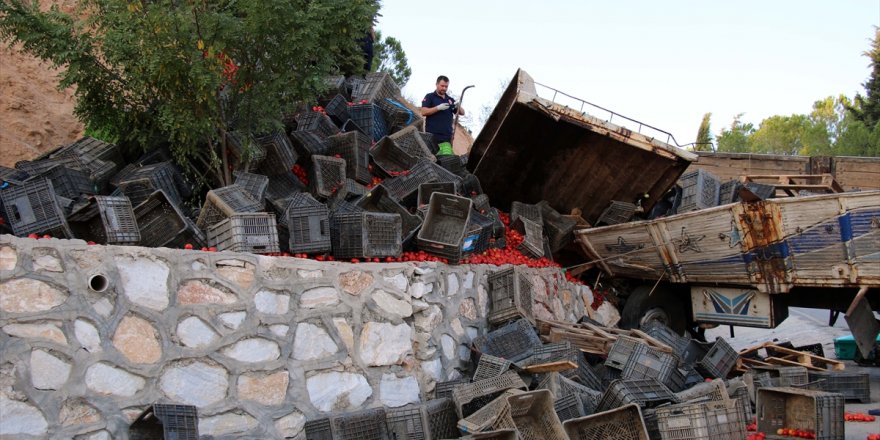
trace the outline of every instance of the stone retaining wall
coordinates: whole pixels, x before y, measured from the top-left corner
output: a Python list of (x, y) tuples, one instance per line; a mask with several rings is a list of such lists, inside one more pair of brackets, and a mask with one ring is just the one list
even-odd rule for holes
[[(128, 424), (151, 402), (170, 402), (198, 406), (200, 435), (218, 438), (303, 438), (303, 422), (324, 413), (380, 406), (396, 407), (432, 398), (435, 382), (455, 379), (468, 370), (470, 340), (487, 331), (487, 274), (499, 268), (492, 266), (448, 266), (431, 263), (332, 263), (241, 254), (126, 247), (88, 246), (80, 240), (33, 240), (0, 235), (0, 437), (86, 439), (126, 438)], [(587, 287), (567, 283), (557, 269), (529, 270), (537, 289), (533, 306), (536, 317), (572, 321), (585, 314), (593, 296)]]

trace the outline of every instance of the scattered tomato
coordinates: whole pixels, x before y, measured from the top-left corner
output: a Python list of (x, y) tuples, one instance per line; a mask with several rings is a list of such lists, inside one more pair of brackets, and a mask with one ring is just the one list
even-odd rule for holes
[(193, 249), (193, 245), (189, 243), (187, 243), (184, 245), (184, 249), (188, 250), (192, 250)]

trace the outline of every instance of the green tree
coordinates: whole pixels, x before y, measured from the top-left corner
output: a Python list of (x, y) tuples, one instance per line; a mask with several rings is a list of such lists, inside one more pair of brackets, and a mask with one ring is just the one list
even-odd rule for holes
[(389, 73), (399, 87), (403, 88), (409, 80), (412, 72), (405, 53), (399, 40), (391, 36), (383, 37), (380, 31), (376, 31), (374, 47), (374, 55), (372, 67), (372, 71)]
[(765, 119), (760, 123), (759, 127), (750, 137), (749, 142), (751, 147), (750, 151), (757, 153), (762, 153), (796, 155), (801, 153), (805, 148), (805, 133), (810, 127), (810, 119), (805, 115), (796, 115), (787, 116), (775, 115)]
[(713, 145), (710, 124), (711, 113), (705, 113), (700, 124), (694, 146), (694, 151), (713, 151)]
[(875, 28), (875, 33), (872, 42), (871, 49), (862, 54), (870, 58), (871, 73), (867, 82), (863, 84), (866, 90), (866, 96), (857, 93), (855, 100), (855, 105), (850, 107), (850, 110), (858, 120), (864, 123), (866, 127), (874, 127), (880, 120), (880, 28)]
[(726, 152), (741, 153), (750, 152), (750, 142), (749, 137), (753, 134), (755, 130), (752, 123), (743, 123), (742, 118), (743, 114), (741, 113), (735, 116), (729, 129), (722, 128), (721, 133), (717, 138), (717, 151), (722, 152)]
[(322, 91), (325, 75), (338, 71), (362, 69), (362, 54), (356, 39), (368, 29), (379, 7), (377, 0), (257, 0), (182, 2), (175, 0), (134, 1), (108, 0), (81, 0), (75, 17), (54, 8), (41, 12), (36, 1), (2, 0), (0, 4), (0, 40), (21, 44), (24, 50), (61, 68), (60, 88), (76, 86), (76, 115), (94, 132), (106, 133), (121, 144), (149, 149), (161, 144), (169, 144), (177, 162), (192, 170), (212, 172), (223, 183), (229, 172), (220, 157), (225, 157), (225, 133), (230, 129), (259, 133), (281, 126), (281, 113), (295, 101), (311, 101)]

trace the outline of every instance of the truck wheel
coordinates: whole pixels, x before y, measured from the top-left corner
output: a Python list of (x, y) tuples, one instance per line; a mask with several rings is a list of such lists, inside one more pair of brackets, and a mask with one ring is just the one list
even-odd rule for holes
[(645, 286), (636, 287), (627, 299), (621, 314), (620, 327), (626, 329), (639, 328), (654, 320), (664, 324), (680, 335), (684, 335), (688, 326), (688, 319), (686, 311), (686, 305), (674, 291), (663, 286), (659, 286), (651, 293), (652, 286)]

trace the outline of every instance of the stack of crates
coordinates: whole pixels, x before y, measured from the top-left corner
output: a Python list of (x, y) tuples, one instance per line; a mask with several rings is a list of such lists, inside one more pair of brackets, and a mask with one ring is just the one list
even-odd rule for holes
[(677, 403), (678, 399), (665, 385), (653, 378), (643, 378), (645, 379), (623, 380), (619, 379), (611, 382), (603, 394), (597, 406), (599, 410), (607, 410), (615, 408), (631, 403), (636, 403), (645, 408), (651, 408), (668, 403)]
[(397, 99), (400, 95), (400, 89), (389, 74), (384, 72), (373, 72), (367, 74), (365, 78), (365, 82), (352, 92), (352, 102), (360, 102), (364, 100), (370, 102), (377, 102), (386, 98)]

